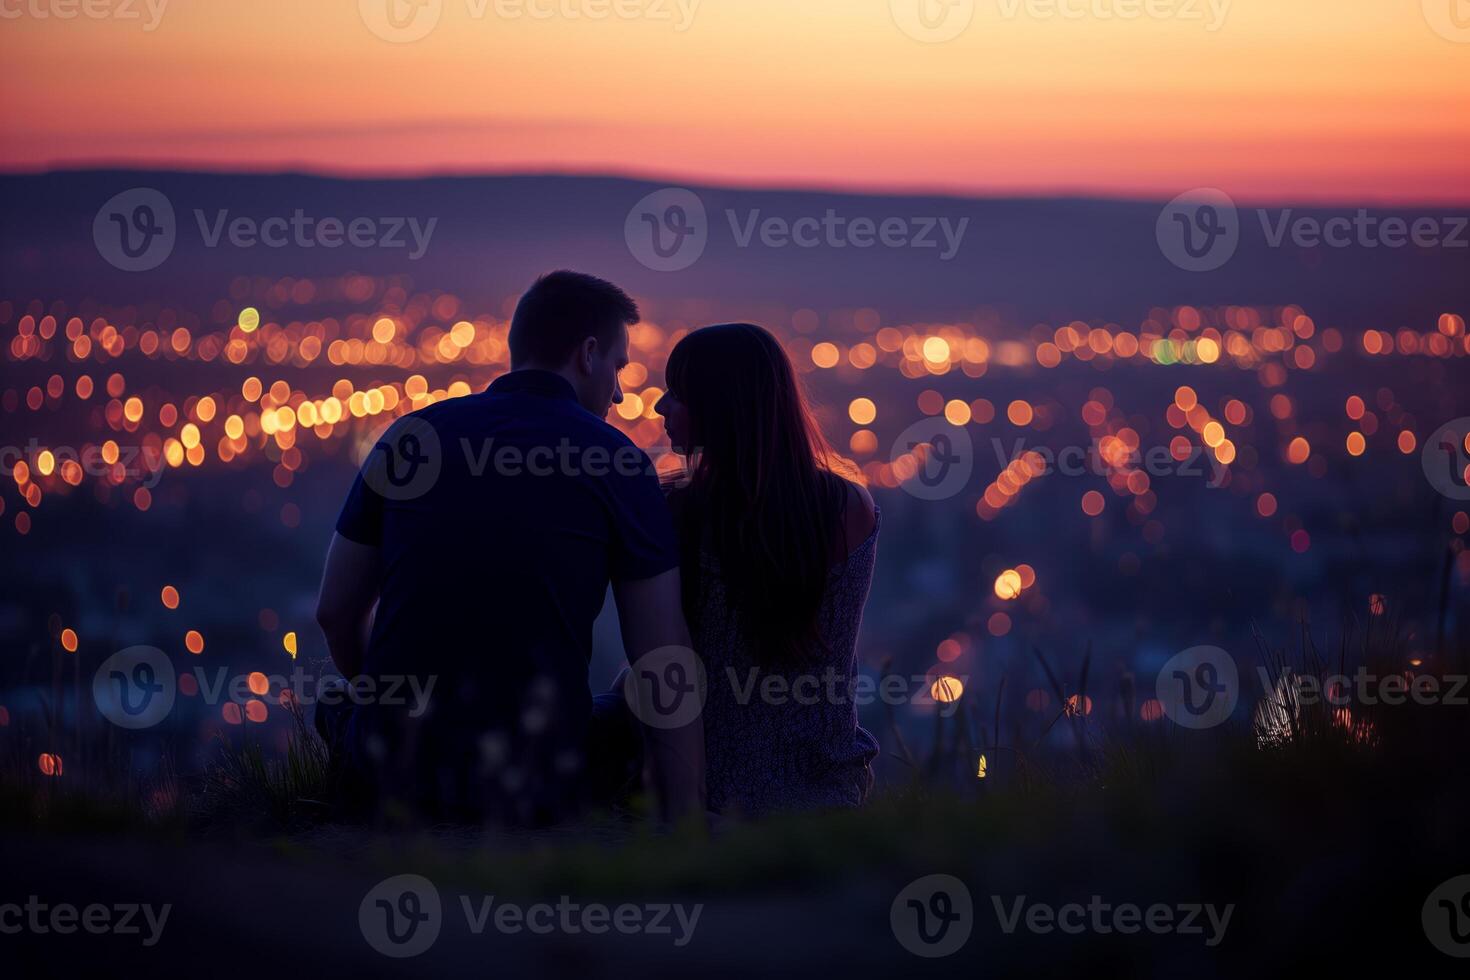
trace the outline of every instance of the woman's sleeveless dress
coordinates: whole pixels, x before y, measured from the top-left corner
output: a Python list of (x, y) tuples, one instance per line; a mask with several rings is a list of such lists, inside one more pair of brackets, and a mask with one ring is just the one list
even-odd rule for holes
[(708, 553), (702, 554), (699, 593), (700, 612), (692, 640), (708, 671), (708, 698), (703, 714), (706, 749), (708, 805), (712, 811), (755, 816), (776, 810), (858, 806), (865, 800), (873, 784), (872, 762), (879, 750), (875, 736), (858, 725), (852, 684), (857, 672), (855, 645), (874, 570), (881, 513), (877, 513), (871, 535), (830, 573), (817, 627), (827, 649), (813, 651), (799, 669), (768, 671), (760, 668), (746, 640), (739, 613), (729, 607), (718, 563)]

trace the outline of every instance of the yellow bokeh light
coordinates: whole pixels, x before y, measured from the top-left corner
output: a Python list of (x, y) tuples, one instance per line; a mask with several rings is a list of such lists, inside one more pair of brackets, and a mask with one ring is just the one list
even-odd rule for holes
[(960, 699), (963, 695), (964, 687), (960, 679), (949, 675), (944, 675), (937, 678), (932, 682), (930, 692), (934, 700), (941, 703), (951, 703)]
[(644, 413), (644, 405), (641, 397), (637, 394), (625, 393), (621, 402), (616, 407), (617, 414), (624, 419), (630, 421), (638, 419)]
[(875, 403), (867, 397), (859, 397), (851, 401), (848, 412), (850, 419), (856, 424), (864, 426), (869, 425), (876, 419), (877, 411)]
[(852, 452), (859, 455), (867, 455), (873, 453), (878, 447), (878, 442), (875, 433), (868, 429), (858, 429), (850, 438), (849, 445)]
[(1011, 423), (1017, 426), (1025, 426), (1030, 425), (1034, 418), (1034, 411), (1031, 405), (1023, 400), (1015, 400), (1010, 403), (1007, 409), (1007, 417)]
[(1007, 569), (998, 576), (994, 584), (994, 591), (997, 597), (1007, 601), (1017, 599), (1023, 590), (1024, 586), (1021, 574), (1016, 569)]

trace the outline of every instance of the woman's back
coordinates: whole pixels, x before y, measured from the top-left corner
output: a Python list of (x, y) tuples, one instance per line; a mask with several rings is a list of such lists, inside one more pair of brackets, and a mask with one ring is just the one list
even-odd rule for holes
[(874, 569), (880, 516), (865, 492), (850, 486), (844, 536), (833, 548), (841, 556), (830, 569), (817, 620), (817, 642), (808, 643), (797, 666), (770, 667), (743, 613), (733, 605), (717, 557), (701, 548), (690, 617), (694, 645), (708, 670), (708, 698), (704, 714), (708, 800), (711, 810), (756, 815), (779, 809), (855, 806), (864, 801), (872, 785), (871, 763), (878, 751), (876, 739), (858, 725), (852, 686), (857, 672), (855, 644)]

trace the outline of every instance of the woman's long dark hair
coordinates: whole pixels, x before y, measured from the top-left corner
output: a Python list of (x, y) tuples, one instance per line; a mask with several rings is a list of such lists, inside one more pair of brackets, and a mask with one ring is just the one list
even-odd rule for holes
[(697, 623), (701, 548), (706, 548), (719, 563), (728, 598), (738, 611), (759, 662), (772, 666), (797, 664), (821, 646), (817, 619), (843, 524), (847, 487), (832, 471), (832, 455), (810, 412), (786, 351), (768, 331), (751, 323), (718, 324), (693, 331), (678, 342), (669, 355), (665, 372), (669, 391), (688, 409), (691, 470), (679, 512), (686, 616)]

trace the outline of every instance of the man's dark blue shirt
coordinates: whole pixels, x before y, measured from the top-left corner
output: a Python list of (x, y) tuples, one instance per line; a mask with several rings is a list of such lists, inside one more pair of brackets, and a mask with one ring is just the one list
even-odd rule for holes
[(519, 819), (561, 810), (580, 790), (591, 701), (587, 678), (593, 628), (610, 582), (651, 578), (679, 565), (675, 532), (651, 462), (624, 434), (580, 406), (570, 382), (551, 372), (524, 370), (504, 375), (479, 395), (443, 401), (395, 422), (379, 441), (357, 477), (336, 526), (342, 537), (380, 549), (382, 583), (363, 670), (386, 692), (394, 677), (436, 678), (429, 711), (415, 720), (408, 707), (380, 704), (356, 707), (349, 728), (349, 748), (361, 767), (432, 808), (481, 812), (489, 809)]

